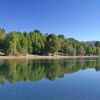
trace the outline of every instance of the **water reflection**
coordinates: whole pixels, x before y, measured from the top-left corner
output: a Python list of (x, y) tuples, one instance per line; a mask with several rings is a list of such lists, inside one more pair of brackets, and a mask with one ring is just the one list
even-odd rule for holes
[(93, 68), (97, 71), (99, 71), (100, 69), (100, 61), (95, 59), (77, 59), (79, 60), (75, 59), (72, 60), (68, 59), (70, 60), (63, 59), (65, 60), (0, 60), (0, 83), (2, 84), (7, 80), (12, 83), (23, 80), (25, 81), (27, 80), (34, 81), (43, 79), (43, 78), (51, 80), (54, 80), (59, 77), (60, 78), (64, 77), (65, 72), (67, 74), (75, 72), (89, 68)]

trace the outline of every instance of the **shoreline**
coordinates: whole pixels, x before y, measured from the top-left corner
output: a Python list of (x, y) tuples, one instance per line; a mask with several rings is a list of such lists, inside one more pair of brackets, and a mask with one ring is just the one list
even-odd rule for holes
[(27, 56), (0, 56), (0, 59), (67, 59), (72, 58), (70, 59), (77, 58), (99, 58), (99, 56), (45, 56), (33, 55), (29, 55)]

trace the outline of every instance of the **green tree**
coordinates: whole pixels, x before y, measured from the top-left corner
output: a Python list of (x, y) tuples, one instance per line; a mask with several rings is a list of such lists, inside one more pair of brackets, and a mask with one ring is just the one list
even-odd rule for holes
[(5, 38), (4, 45), (5, 54), (9, 55), (13, 55), (17, 50), (17, 48), (18, 36), (16, 32), (11, 32), (7, 34)]
[(100, 41), (96, 41), (95, 44), (96, 47), (100, 47)]
[(4, 43), (4, 38), (6, 34), (5, 29), (1, 28), (0, 29), (0, 50), (2, 53), (4, 48), (4, 44), (3, 41)]
[(30, 38), (32, 43), (33, 53), (34, 54), (41, 54), (43, 52), (45, 45), (44, 40), (44, 38), (41, 32), (40, 34), (40, 31), (36, 30), (32, 32), (30, 32)]
[(64, 48), (66, 41), (65, 43), (65, 39), (64, 35), (60, 34), (59, 36), (58, 34), (58, 38), (60, 46), (59, 52), (64, 53)]
[(66, 39), (66, 42), (68, 46), (73, 46), (71, 47), (75, 48), (79, 47), (80, 43), (79, 41), (73, 38), (68, 38), (70, 39)]
[(96, 48), (97, 47), (90, 45), (86, 47), (86, 55), (96, 55)]
[(68, 56), (75, 56), (76, 55), (76, 51), (72, 46), (68, 46), (67, 43), (64, 47), (64, 53)]
[(58, 36), (55, 35), (55, 34), (51, 34), (47, 36), (46, 41), (46, 49), (47, 53), (52, 53), (54, 56), (54, 53), (58, 51), (60, 48), (60, 46)]
[(25, 38), (27, 42), (27, 49), (29, 54), (32, 54), (33, 51), (31, 38), (30, 34), (26, 32), (23, 33)]
[(24, 33), (18, 32), (17, 35), (18, 33), (18, 38), (17, 47), (17, 51), (21, 53), (26, 54), (28, 53), (28, 40)]
[(98, 46), (96, 49), (96, 55), (100, 55), (100, 48)]
[(84, 56), (86, 52), (84, 47), (82, 46), (80, 46), (77, 50), (77, 55), (79, 55)]

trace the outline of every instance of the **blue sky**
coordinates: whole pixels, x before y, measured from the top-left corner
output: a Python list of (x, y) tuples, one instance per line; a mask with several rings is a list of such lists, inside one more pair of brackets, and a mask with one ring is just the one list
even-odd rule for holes
[(82, 41), (85, 40), (100, 40), (100, 0), (0, 0), (0, 27), (2, 27), (6, 29), (8, 31), (14, 31), (12, 30), (21, 31), (31, 31), (35, 29), (39, 29), (41, 32), (48, 33), (52, 33), (63, 34), (67, 37), (73, 37), (77, 39)]

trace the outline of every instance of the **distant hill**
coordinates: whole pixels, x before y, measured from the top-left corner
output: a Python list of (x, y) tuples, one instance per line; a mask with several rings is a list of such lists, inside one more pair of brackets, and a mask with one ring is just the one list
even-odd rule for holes
[(85, 43), (89, 45), (95, 45), (96, 41), (83, 41), (83, 43)]

